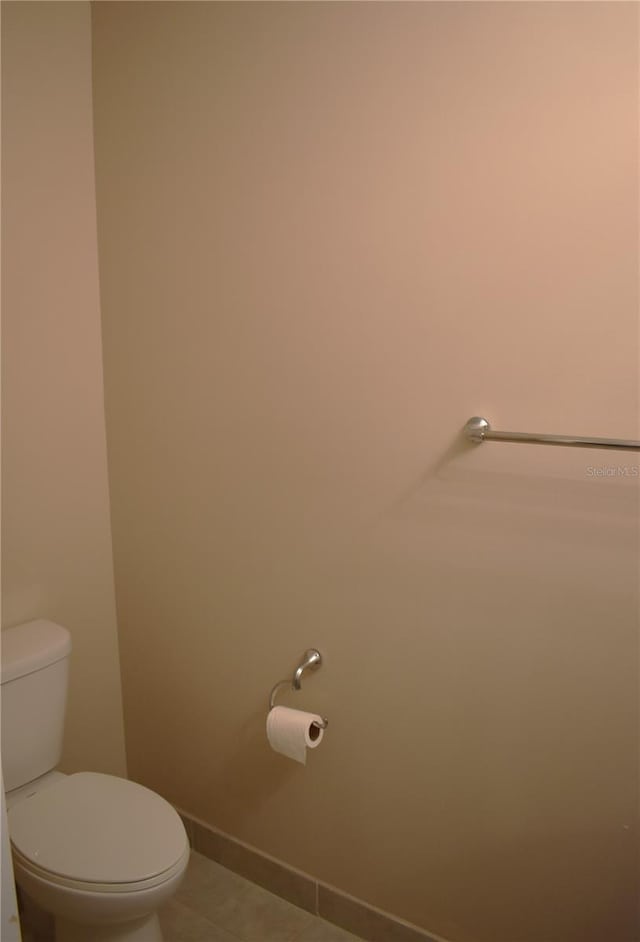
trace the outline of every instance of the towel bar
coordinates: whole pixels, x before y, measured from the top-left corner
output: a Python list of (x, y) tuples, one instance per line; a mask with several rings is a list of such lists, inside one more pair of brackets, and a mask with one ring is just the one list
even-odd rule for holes
[(524, 433), (493, 430), (486, 418), (475, 416), (468, 420), (464, 427), (464, 431), (468, 439), (475, 443), (480, 443), (487, 440), (510, 442), (540, 444), (560, 446), (640, 451), (640, 441), (602, 438), (543, 434), (537, 433)]

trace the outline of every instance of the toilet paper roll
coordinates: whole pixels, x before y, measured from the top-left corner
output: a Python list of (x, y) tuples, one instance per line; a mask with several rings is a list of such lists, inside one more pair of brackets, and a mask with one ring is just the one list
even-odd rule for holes
[(276, 751), (305, 765), (307, 748), (316, 748), (322, 740), (325, 731), (320, 725), (323, 721), (319, 715), (276, 705), (268, 712), (266, 727), (267, 737), (272, 748)]

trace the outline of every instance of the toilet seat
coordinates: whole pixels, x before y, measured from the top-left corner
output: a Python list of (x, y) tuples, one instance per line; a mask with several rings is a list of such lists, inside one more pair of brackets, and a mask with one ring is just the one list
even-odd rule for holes
[(97, 892), (133, 892), (161, 884), (183, 869), (189, 853), (188, 841), (180, 817), (168, 802), (147, 788), (124, 779), (99, 773), (82, 772), (70, 775), (16, 804), (9, 810), (9, 828), (16, 865), (52, 883)]
[(40, 867), (31, 860), (23, 856), (14, 846), (13, 851), (13, 863), (17, 873), (21, 869), (27, 874), (41, 879), (52, 885), (88, 892), (109, 894), (136, 893), (159, 886), (169, 881), (184, 870), (188, 862), (190, 852), (188, 847), (181, 858), (169, 869), (149, 879), (135, 882), (121, 883), (100, 883), (74, 880)]

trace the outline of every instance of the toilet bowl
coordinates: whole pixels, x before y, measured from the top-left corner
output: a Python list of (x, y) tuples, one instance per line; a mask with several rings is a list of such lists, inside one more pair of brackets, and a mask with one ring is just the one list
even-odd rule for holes
[(109, 775), (84, 772), (58, 778), (55, 782), (10, 805), (8, 812), (14, 867), (17, 882), (38, 905), (55, 916), (56, 924), (56, 942), (125, 942), (157, 942), (162, 939), (156, 915), (157, 910), (175, 891), (184, 874), (189, 858), (189, 847), (184, 827), (177, 813), (165, 800), (141, 785)]
[(157, 911), (173, 894), (185, 873), (191, 851), (183, 824), (174, 807), (150, 789), (125, 779), (100, 773), (82, 772), (67, 775), (54, 771), (60, 752), (70, 638), (65, 628), (42, 620), (3, 631), (2, 670), (2, 730), (8, 824), (16, 882), (35, 903), (55, 917), (56, 942), (163, 942)]
[(56, 921), (56, 942), (134, 942), (160, 942), (162, 937), (155, 911), (177, 890), (189, 860), (189, 846), (183, 824), (177, 812), (162, 798), (143, 786), (114, 776), (91, 772), (80, 772), (62, 777), (16, 802), (11, 801), (8, 813), (14, 868), (18, 884), (43, 909), (53, 914)]

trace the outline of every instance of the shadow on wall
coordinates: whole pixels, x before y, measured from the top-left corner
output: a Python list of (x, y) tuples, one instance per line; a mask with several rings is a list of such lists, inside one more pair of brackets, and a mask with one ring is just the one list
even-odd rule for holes
[(378, 519), (419, 513), (421, 504), (429, 513), (445, 506), (449, 513), (453, 504), (488, 515), (504, 509), (528, 519), (533, 514), (546, 517), (599, 518), (599, 524), (612, 524), (615, 529), (625, 523), (636, 529), (640, 518), (640, 494), (636, 488), (640, 475), (640, 457), (633, 455), (612, 458), (604, 452), (589, 450), (572, 450), (506, 443), (473, 444), (459, 435), (430, 466), (388, 506)]
[[(235, 729), (234, 744), (226, 756), (224, 765), (208, 777), (204, 774), (201, 783), (203, 805), (210, 792), (226, 795), (225, 802), (236, 824), (254, 816), (262, 806), (268, 804), (271, 797), (280, 791), (287, 782), (293, 779), (303, 771), (302, 766), (277, 754), (270, 749), (266, 736), (266, 715), (266, 711), (256, 711)], [(205, 770), (210, 767), (204, 764)]]
[(457, 458), (465, 454), (474, 446), (461, 435), (457, 435), (451, 442), (444, 451), (419, 477), (413, 484), (409, 485), (406, 489), (388, 509), (400, 508), (421, 492), (431, 480), (440, 478), (447, 467)]
[[(627, 873), (631, 875), (625, 897), (626, 905), (620, 906), (620, 873), (611, 867), (605, 880), (609, 885), (602, 886), (602, 869), (598, 866), (599, 849), (611, 836), (584, 830), (564, 830), (546, 834), (534, 824), (529, 831), (512, 837), (484, 835), (482, 841), (475, 844), (471, 834), (467, 853), (462, 858), (442, 859), (439, 866), (441, 878), (439, 898), (443, 913), (461, 912), (457, 901), (464, 896), (466, 914), (472, 917), (463, 923), (451, 922), (447, 931), (452, 937), (522, 939), (522, 913), (527, 912), (527, 937), (547, 942), (581, 942), (585, 939), (600, 938), (618, 942), (631, 942), (637, 938), (635, 904), (637, 893), (632, 874), (635, 855), (633, 829), (620, 830), (619, 844), (625, 844), (630, 863)], [(549, 866), (550, 860), (556, 859), (559, 846), (565, 849), (565, 879), (559, 882), (556, 869)], [(499, 888), (509, 885), (509, 895), (502, 894)]]

